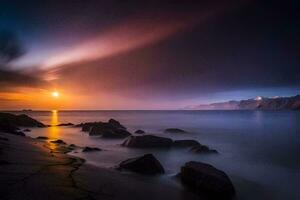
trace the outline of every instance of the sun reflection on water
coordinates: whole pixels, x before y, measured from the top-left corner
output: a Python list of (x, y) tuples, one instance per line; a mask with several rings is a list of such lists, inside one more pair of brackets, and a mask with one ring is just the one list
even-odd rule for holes
[(59, 124), (58, 111), (56, 110), (52, 110), (50, 125), (52, 125), (49, 128), (49, 134), (50, 138), (57, 138), (55, 139), (59, 138), (60, 132), (60, 130), (58, 126), (57, 125)]

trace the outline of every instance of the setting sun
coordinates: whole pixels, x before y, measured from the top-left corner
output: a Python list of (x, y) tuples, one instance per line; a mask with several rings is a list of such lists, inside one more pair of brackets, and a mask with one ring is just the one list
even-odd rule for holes
[(56, 98), (58, 98), (60, 96), (59, 92), (55, 91), (53, 93), (52, 91), (52, 96)]

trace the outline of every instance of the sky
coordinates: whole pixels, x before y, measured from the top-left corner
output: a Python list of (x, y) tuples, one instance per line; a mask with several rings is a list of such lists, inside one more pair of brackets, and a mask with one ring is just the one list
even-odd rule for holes
[[(291, 0), (283, 1), (244, 0), (240, 1), (153, 1), (108, 0), (88, 1), (29, 1), (0, 0), (0, 48), (1, 46), (1, 32), (10, 32), (22, 50), (22, 55), (7, 62), (1, 62), (1, 47), (0, 52), (0, 109), (134, 109), (178, 109), (191, 105), (252, 98), (259, 96), (292, 96), (300, 93), (300, 3)], [(54, 96), (52, 92), (58, 92), (60, 96)]]

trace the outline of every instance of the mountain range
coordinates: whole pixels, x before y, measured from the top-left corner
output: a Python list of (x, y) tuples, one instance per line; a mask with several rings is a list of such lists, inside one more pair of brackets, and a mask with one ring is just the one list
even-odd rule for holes
[(214, 103), (208, 104), (203, 104), (185, 107), (184, 109), (191, 110), (300, 110), (300, 95), (295, 95), (297, 96), (285, 97), (261, 97), (259, 96), (255, 98), (251, 99), (236, 101), (238, 100), (234, 100), (223, 102)]

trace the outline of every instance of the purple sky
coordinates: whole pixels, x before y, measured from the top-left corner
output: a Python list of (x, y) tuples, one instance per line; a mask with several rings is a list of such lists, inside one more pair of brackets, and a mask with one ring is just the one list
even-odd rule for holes
[(189, 105), (237, 99), (245, 99), (257, 96), (288, 96), (300, 93), (299, 49), (300, 39), (298, 3), (294, 1), (229, 1), (225, 3), (221, 1), (139, 1), (114, 1), (52, 1), (40, 3), (32, 1), (0, 1), (0, 30), (10, 31), (18, 37), (26, 52), (21, 58), (0, 67), (0, 100), (3, 108), (18, 108), (22, 106), (22, 101), (26, 99), (25, 106), (42, 109), (50, 108), (45, 102), (35, 103), (32, 99), (40, 94), (58, 90), (65, 96), (60, 107), (71, 109), (177, 109)]

